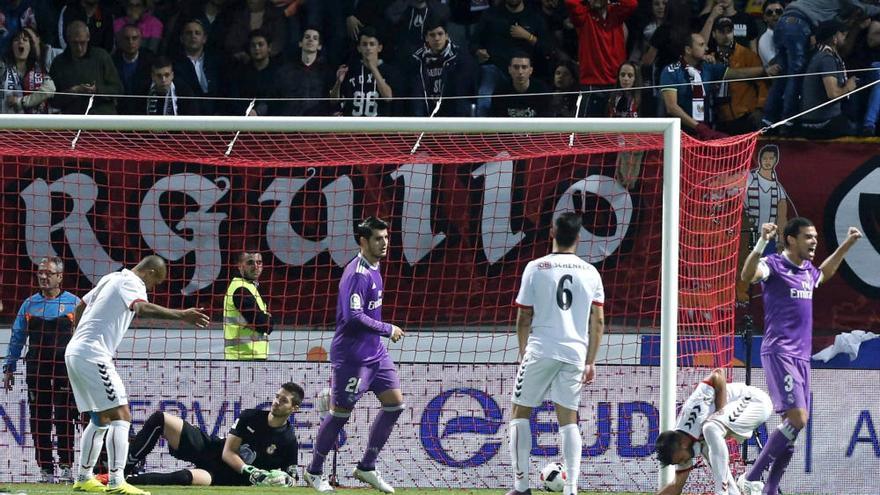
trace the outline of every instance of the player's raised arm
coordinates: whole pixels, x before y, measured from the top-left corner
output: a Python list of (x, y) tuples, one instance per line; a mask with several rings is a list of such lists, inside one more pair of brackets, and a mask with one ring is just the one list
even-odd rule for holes
[(766, 268), (762, 267), (760, 261), (767, 243), (777, 235), (778, 228), (776, 224), (770, 223), (764, 223), (761, 228), (761, 235), (753, 249), (749, 254), (745, 262), (741, 272), (741, 279), (751, 284), (763, 279), (767, 275), (765, 272)]
[(210, 321), (209, 316), (202, 312), (205, 308), (190, 308), (183, 310), (177, 310), (166, 308), (162, 306), (144, 301), (135, 301), (132, 305), (132, 309), (138, 316), (146, 318), (154, 318), (184, 321), (200, 328), (205, 328)]
[(722, 370), (720, 369), (714, 369), (707, 377), (705, 381), (707, 383), (713, 387), (715, 396), (714, 400), (715, 410), (720, 411), (727, 403), (726, 379)]
[(821, 264), (820, 269), (822, 273), (821, 283), (825, 283), (835, 274), (841, 263), (845, 255), (854, 244), (862, 237), (862, 233), (855, 227), (849, 227), (847, 239)]

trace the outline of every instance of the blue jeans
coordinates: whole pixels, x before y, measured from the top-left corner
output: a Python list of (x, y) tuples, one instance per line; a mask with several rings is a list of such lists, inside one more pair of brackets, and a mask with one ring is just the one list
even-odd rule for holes
[[(876, 127), (878, 118), (880, 115), (880, 83), (871, 88), (863, 123), (863, 127)], [(878, 69), (877, 71), (861, 73), (865, 78), (865, 84), (870, 83), (880, 78), (880, 62), (873, 62), (871, 65), (872, 68)]]
[(478, 93), (480, 97), (477, 103), (477, 117), (486, 117), (490, 115), (492, 100), (491, 95), (494, 93), (495, 89), (508, 79), (508, 75), (495, 65), (490, 62), (480, 66), (480, 83)]
[[(806, 52), (808, 48), (812, 28), (809, 22), (801, 17), (789, 14), (784, 14), (779, 20), (774, 30), (773, 39), (777, 51), (776, 62), (782, 66), (782, 75), (800, 74), (804, 72), (806, 64)], [(778, 79), (774, 81), (767, 98), (764, 111), (765, 119), (775, 122), (796, 114), (799, 110), (799, 97), (801, 93), (803, 82), (803, 77), (788, 77), (783, 79)]]

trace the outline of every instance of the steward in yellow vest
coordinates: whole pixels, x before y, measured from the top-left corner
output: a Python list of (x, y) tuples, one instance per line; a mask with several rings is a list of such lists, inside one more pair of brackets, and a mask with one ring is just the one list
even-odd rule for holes
[(268, 355), (268, 336), (273, 330), (271, 317), (257, 287), (257, 280), (262, 271), (263, 266), (261, 254), (245, 252), (239, 255), (238, 268), (241, 276), (233, 278), (226, 290), (224, 301), (224, 338), (225, 360), (266, 360)]

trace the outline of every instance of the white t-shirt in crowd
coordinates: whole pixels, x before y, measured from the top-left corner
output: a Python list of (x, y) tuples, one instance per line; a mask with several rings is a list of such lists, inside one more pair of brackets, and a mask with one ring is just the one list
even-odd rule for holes
[(526, 266), (516, 301), (517, 305), (533, 308), (532, 329), (525, 351), (532, 356), (556, 359), (563, 362), (583, 366), (586, 361), (589, 339), (589, 320), (592, 305), (604, 305), (604, 289), (597, 269), (574, 254), (564, 253), (554, 253), (532, 261)]
[(105, 275), (92, 290), (83, 297), (83, 302), (86, 306), (73, 336), (66, 349), (65, 355), (75, 355), (88, 358), (112, 359), (124, 335), (127, 331), (135, 315), (133, 308), (134, 303), (148, 300), (145, 285), (142, 279), (128, 269)]

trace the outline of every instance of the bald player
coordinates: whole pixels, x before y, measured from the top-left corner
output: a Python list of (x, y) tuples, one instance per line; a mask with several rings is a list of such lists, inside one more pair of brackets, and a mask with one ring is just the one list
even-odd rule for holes
[[(112, 361), (117, 348), (135, 316), (184, 321), (198, 327), (206, 327), (210, 318), (199, 309), (173, 310), (148, 302), (147, 292), (163, 282), (166, 277), (166, 264), (159, 256), (146, 256), (131, 270), (125, 269), (104, 276), (92, 290), (85, 295), (75, 311), (74, 334), (66, 348), (65, 359), (71, 386), (79, 411), (90, 414), (91, 420), (82, 434), (79, 472), (73, 487), (73, 491), (118, 493), (132, 495), (150, 495), (124, 481), (123, 471), (128, 453), (131, 418), (126, 391)], [(93, 468), (104, 445), (105, 435), (109, 468), (109, 482), (106, 488), (94, 477)]]

